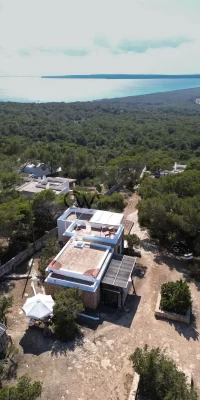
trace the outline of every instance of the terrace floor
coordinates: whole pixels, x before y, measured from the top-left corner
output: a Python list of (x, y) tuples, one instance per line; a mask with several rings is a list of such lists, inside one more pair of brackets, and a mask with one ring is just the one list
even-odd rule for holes
[(83, 227), (77, 228), (76, 226), (75, 230), (76, 230), (77, 237), (83, 237), (84, 235), (88, 235), (98, 237), (113, 239), (114, 238), (116, 233), (115, 232), (114, 230), (110, 231), (105, 229), (104, 230), (96, 228), (94, 228), (88, 229), (87, 227)]
[(61, 265), (61, 269), (71, 270), (72, 271), (79, 272), (83, 275), (89, 268), (95, 269), (99, 268), (99, 266), (106, 252), (107, 251), (103, 248), (92, 246), (85, 244), (83, 248), (75, 247), (73, 243), (70, 243), (57, 259), (56, 261)]

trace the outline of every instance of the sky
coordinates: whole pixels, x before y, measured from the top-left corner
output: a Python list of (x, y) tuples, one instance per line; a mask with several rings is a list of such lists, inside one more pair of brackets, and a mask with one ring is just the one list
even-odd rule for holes
[(42, 0), (0, 0), (0, 76), (20, 75), (31, 76), (73, 74), (111, 73), (156, 74), (191, 74), (200, 73), (200, 0)]

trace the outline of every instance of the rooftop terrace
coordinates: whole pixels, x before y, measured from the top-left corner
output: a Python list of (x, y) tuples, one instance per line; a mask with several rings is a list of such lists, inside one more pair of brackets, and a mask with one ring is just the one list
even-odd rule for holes
[(114, 226), (108, 226), (102, 227), (101, 225), (99, 226), (94, 227), (90, 224), (85, 225), (87, 226), (80, 225), (82, 224), (77, 223), (74, 228), (74, 229), (76, 232), (76, 236), (77, 240), (85, 235), (94, 236), (92, 237), (108, 238), (113, 239), (117, 233), (118, 227), (115, 228)]
[(50, 264), (47, 269), (58, 274), (62, 274), (77, 277), (86, 276), (94, 278), (98, 278), (97, 277), (108, 255), (109, 251), (109, 247), (105, 246), (97, 245), (78, 241), (70, 240)]

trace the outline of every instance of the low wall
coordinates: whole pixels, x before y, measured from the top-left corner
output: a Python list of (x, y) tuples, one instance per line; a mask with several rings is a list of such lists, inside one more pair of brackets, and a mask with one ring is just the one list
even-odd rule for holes
[(156, 305), (155, 314), (156, 317), (163, 318), (176, 321), (183, 322), (189, 324), (190, 324), (191, 312), (189, 309), (186, 314), (187, 315), (183, 315), (170, 312), (166, 311), (160, 309), (161, 295), (161, 293), (159, 293)]
[(135, 372), (133, 379), (131, 388), (128, 400), (135, 400), (137, 395), (138, 389), (139, 384), (140, 376)]
[(14, 257), (6, 263), (1, 266), (0, 267), (0, 277), (1, 277), (6, 274), (14, 271), (16, 267), (20, 265), (23, 262), (30, 258), (33, 254), (41, 249), (46, 240), (52, 237), (57, 236), (57, 228), (54, 228), (54, 229), (50, 231), (42, 237), (35, 242), (35, 249), (33, 244), (32, 244), (25, 250), (21, 252)]

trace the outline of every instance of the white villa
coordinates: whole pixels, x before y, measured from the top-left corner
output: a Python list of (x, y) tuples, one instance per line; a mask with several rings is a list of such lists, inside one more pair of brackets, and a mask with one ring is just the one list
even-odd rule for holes
[(176, 173), (182, 172), (186, 169), (187, 165), (182, 164), (178, 164), (176, 161), (173, 167), (173, 171), (171, 172)]
[(70, 238), (74, 238), (76, 240), (81, 240), (96, 243), (108, 245), (113, 248), (115, 253), (121, 254), (123, 249), (123, 235), (124, 229), (122, 224), (123, 214), (99, 210), (82, 208), (73, 207), (69, 207), (57, 220), (58, 232), (58, 240), (61, 242), (66, 243)]
[(26, 195), (30, 198), (33, 198), (35, 194), (40, 192), (44, 190), (45, 189), (49, 189), (53, 190), (56, 194), (56, 195), (65, 194), (69, 192), (70, 190), (70, 186), (71, 184), (75, 185), (75, 179), (71, 179), (59, 177), (49, 177), (43, 176), (43, 178), (29, 178), (25, 177), (24, 179), (25, 183), (18, 187), (16, 190), (21, 192), (21, 193)]
[(57, 219), (58, 233), (59, 240), (64, 246), (47, 268), (46, 273), (45, 286), (47, 294), (52, 294), (60, 287), (71, 287), (81, 289), (83, 301), (86, 307), (96, 309), (101, 299), (104, 303), (115, 304), (116, 307), (124, 305), (132, 280), (131, 279), (136, 259), (132, 257), (122, 255), (124, 230), (122, 223), (123, 214), (115, 213), (99, 210), (70, 207)]

